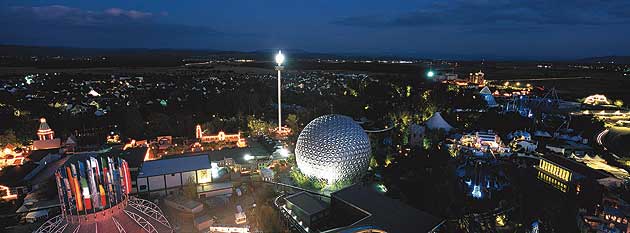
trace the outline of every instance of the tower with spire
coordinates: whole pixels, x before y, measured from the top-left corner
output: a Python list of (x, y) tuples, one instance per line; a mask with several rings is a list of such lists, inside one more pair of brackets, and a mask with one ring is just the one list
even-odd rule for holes
[(52, 140), (54, 137), (54, 132), (47, 123), (45, 118), (41, 117), (43, 118), (40, 118), (40, 123), (37, 133), (39, 140)]

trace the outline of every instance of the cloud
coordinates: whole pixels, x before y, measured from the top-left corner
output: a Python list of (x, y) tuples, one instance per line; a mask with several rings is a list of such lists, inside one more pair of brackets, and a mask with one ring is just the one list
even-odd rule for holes
[(519, 27), (536, 25), (540, 26), (547, 25), (557, 25), (590, 26), (616, 24), (630, 24), (630, 1), (624, 0), (609, 0), (605, 1), (587, 0), (555, 0), (551, 1), (545, 0), (450, 0), (431, 3), (419, 9), (399, 14), (387, 15), (354, 16), (337, 19), (331, 22), (338, 25), (366, 27), (411, 27), (434, 26), (469, 26), (502, 25)]
[(49, 6), (19, 6), (0, 9), (0, 20), (3, 24), (3, 30), (0, 30), (0, 43), (20, 44), (53, 45), (88, 47), (177, 47), (194, 46), (200, 44), (205, 44), (209, 40), (220, 35), (220, 33), (208, 27), (167, 23), (168, 12), (157, 13), (117, 8), (113, 7), (97, 11), (87, 10), (60, 5), (51, 5)]
[(59, 21), (68, 24), (80, 25), (91, 24), (100, 24), (116, 22), (140, 20), (150, 20), (155, 18), (153, 13), (134, 10), (127, 10), (119, 8), (111, 8), (101, 11), (92, 11), (60, 5), (51, 5), (49, 6), (36, 6), (28, 7), (22, 6), (10, 7), (8, 12), (4, 12), (13, 17), (24, 20), (26, 18), (32, 21), (53, 20)]
[(126, 16), (130, 18), (136, 19), (145, 18), (153, 16), (153, 13), (149, 12), (145, 12), (133, 10), (126, 10), (118, 8), (111, 8), (106, 10), (105, 9), (105, 13), (113, 16)]

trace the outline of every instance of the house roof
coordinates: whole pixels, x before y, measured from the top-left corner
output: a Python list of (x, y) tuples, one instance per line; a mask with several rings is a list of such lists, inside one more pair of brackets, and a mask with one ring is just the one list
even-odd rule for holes
[(323, 201), (303, 191), (298, 193), (291, 195), (285, 198), (286, 201), (289, 202), (307, 214), (312, 215), (318, 213), (327, 209), (327, 204)]
[(45, 157), (50, 154), (57, 154), (59, 153), (59, 149), (57, 148), (51, 148), (53, 149), (48, 149), (36, 150), (32, 151), (28, 156), (28, 160), (29, 159), (34, 162), (38, 162), (40, 161)]
[(54, 138), (56, 139), (44, 140), (39, 140), (33, 141), (33, 146), (36, 150), (49, 149), (56, 148), (60, 148), (61, 146), (61, 140), (58, 138)]
[[(411, 207), (397, 200), (389, 198), (377, 192), (375, 187), (371, 185), (356, 184), (331, 194), (332, 198), (348, 204), (356, 208), (360, 211), (369, 213), (370, 214), (351, 225), (355, 227), (366, 226), (370, 226), (390, 232), (404, 233), (429, 232), (441, 223), (441, 219), (427, 213)], [(335, 214), (333, 209), (330, 214)]]
[(156, 176), (160, 175), (191, 171), (199, 170), (204, 169), (211, 169), (211, 164), (208, 155), (204, 154), (204, 155), (191, 156), (183, 157), (178, 157), (149, 161), (144, 162), (138, 176), (139, 178), (144, 177)]
[(20, 166), (11, 166), (3, 168), (0, 172), (0, 184), (9, 187), (15, 187), (24, 185), (25, 183), (24, 177), (25, 177), (33, 170), (38, 166), (34, 163), (28, 162)]

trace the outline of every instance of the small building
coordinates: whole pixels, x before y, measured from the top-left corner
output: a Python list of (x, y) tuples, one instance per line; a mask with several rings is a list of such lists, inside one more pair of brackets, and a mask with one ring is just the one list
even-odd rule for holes
[[(188, 156), (184, 157), (180, 156), (172, 158), (148, 161), (145, 161), (141, 168), (137, 178), (137, 193), (142, 194), (144, 193), (150, 196), (164, 196), (176, 193), (181, 189), (189, 182), (191, 182), (197, 185), (204, 184), (212, 182), (213, 170), (218, 170), (217, 166), (213, 167), (209, 159), (208, 155), (198, 155), (196, 156)], [(219, 173), (215, 171), (214, 174)]]
[(411, 124), (409, 128), (409, 144), (413, 146), (422, 146), (424, 140), (426, 128), (425, 126), (416, 124)]
[(328, 216), (328, 204), (319, 198), (312, 195), (303, 191), (298, 193), (285, 197), (286, 204), (283, 208), (299, 222), (302, 227), (307, 228), (313, 228), (313, 226), (318, 224), (321, 220)]
[(164, 200), (165, 204), (169, 207), (188, 214), (192, 214), (194, 215), (200, 213), (204, 210), (204, 207), (202, 203), (193, 200), (187, 199), (180, 195), (181, 194), (176, 194), (174, 195), (170, 195), (166, 198)]
[(267, 181), (269, 182), (273, 181), (274, 175), (274, 171), (271, 169), (266, 167), (262, 167), (261, 169), (260, 167), (260, 173), (263, 181)]

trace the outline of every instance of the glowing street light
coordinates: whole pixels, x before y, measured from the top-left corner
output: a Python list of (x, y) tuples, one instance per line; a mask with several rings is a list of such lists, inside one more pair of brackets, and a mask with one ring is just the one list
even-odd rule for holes
[(278, 124), (278, 132), (281, 132), (282, 128), (281, 105), (281, 71), (282, 71), (284, 67), (282, 65), (285, 59), (285, 57), (280, 50), (277, 54), (275, 57), (275, 60), (277, 64), (276, 69), (278, 73)]
[(244, 157), (244, 159), (249, 161), (250, 160), (254, 159), (254, 157), (249, 154), (245, 154)]
[(428, 78), (430, 78), (434, 77), (435, 73), (433, 72), (435, 71), (429, 70), (426, 75), (427, 75)]

